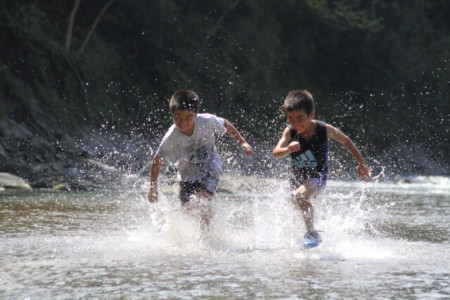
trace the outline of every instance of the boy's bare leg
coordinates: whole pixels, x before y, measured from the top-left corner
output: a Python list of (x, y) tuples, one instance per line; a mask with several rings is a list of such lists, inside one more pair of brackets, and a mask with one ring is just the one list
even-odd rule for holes
[(212, 209), (211, 205), (212, 195), (208, 193), (204, 190), (200, 190), (196, 195), (196, 197), (203, 200), (200, 203), (201, 223), (201, 227), (203, 232), (207, 232), (209, 229), (210, 221), (212, 217)]
[(210, 202), (212, 199), (212, 195), (203, 190), (201, 190), (195, 194), (195, 201), (193, 198), (191, 201), (182, 203), (182, 206), (186, 208), (188, 211), (195, 210), (200, 213), (201, 221), (200, 219), (201, 224), (201, 228), (203, 232), (207, 232), (209, 229), (210, 220), (212, 217), (212, 208)]
[(315, 231), (314, 224), (314, 209), (310, 201), (311, 198), (318, 194), (319, 191), (317, 186), (312, 183), (308, 182), (299, 187), (294, 193), (293, 201), (300, 209), (302, 213), (307, 230), (311, 232)]

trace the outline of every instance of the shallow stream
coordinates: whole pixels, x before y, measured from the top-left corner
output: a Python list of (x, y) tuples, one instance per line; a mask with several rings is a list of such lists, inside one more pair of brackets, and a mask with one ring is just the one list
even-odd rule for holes
[(0, 192), (0, 299), (96, 298), (199, 299), (229, 298), (265, 299), (411, 299), (450, 298), (450, 177), (416, 177), (406, 180), (369, 183), (330, 180), (325, 191), (314, 200), (316, 211), (316, 227), (322, 231), (323, 243), (317, 248), (302, 250), (300, 245), (305, 229), (299, 214), (287, 198), (287, 182), (283, 179), (273, 179), (225, 174), (220, 183), (219, 190), (212, 203), (214, 214), (208, 235), (201, 232), (197, 219), (181, 208), (174, 195), (177, 187), (161, 182), (161, 201), (152, 205), (146, 201), (147, 181), (130, 176), (118, 189), (92, 192), (57, 192), (42, 190), (30, 192)]

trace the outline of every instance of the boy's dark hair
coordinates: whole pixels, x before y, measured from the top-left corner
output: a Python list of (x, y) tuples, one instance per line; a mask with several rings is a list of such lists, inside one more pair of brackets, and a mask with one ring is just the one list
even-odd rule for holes
[(293, 90), (289, 92), (284, 101), (283, 107), (285, 112), (290, 112), (298, 110), (304, 110), (308, 116), (315, 108), (314, 100), (312, 95), (306, 90)]
[(184, 109), (193, 111), (197, 114), (200, 106), (200, 100), (198, 96), (195, 92), (191, 90), (183, 89), (184, 90), (179, 90), (174, 93), (171, 97), (169, 104), (170, 109), (173, 114), (175, 110), (180, 109)]

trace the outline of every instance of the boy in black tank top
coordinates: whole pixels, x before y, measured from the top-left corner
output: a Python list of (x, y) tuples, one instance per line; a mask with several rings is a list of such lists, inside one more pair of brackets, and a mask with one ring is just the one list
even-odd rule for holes
[(328, 139), (330, 138), (335, 140), (342, 144), (352, 155), (357, 162), (357, 178), (361, 178), (364, 180), (371, 179), (370, 173), (371, 169), (364, 164), (364, 160), (359, 151), (351, 140), (336, 127), (314, 119), (315, 111), (314, 104), (314, 100), (311, 94), (305, 90), (292, 90), (285, 99), (283, 107), (288, 119), (289, 124), (284, 130), (281, 137), (273, 151), (273, 155), (278, 158), (290, 154), (291, 158), (291, 167), (290, 184), (294, 203), (301, 209), (307, 230), (303, 242), (303, 247), (316, 247), (321, 241), (321, 237), (314, 227), (314, 210), (312, 205), (310, 199), (318, 194), (318, 192), (325, 188), (328, 170)]

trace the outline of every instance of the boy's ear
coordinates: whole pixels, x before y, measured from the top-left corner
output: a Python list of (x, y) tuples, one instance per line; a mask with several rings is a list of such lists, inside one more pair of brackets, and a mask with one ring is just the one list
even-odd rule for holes
[(315, 110), (312, 110), (309, 116), (312, 120), (313, 119), (315, 115)]

